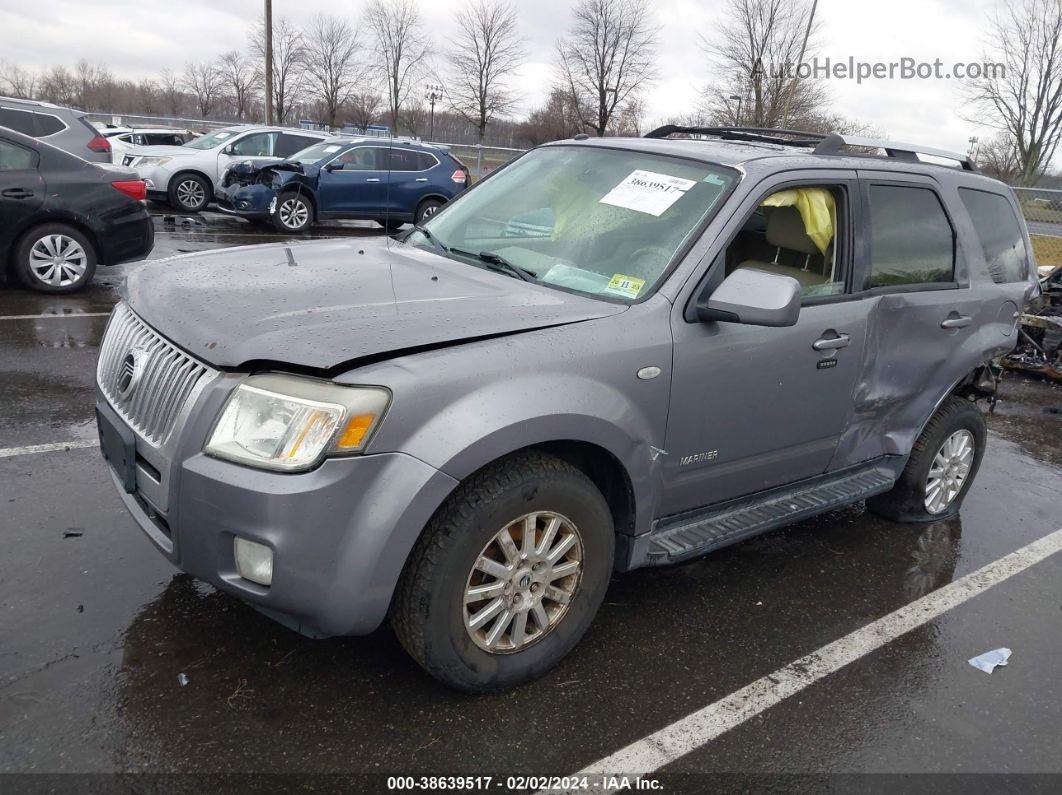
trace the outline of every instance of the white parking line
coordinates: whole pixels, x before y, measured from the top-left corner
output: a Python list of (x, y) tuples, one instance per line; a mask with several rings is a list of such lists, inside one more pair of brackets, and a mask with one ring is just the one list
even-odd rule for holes
[(24, 455), (96, 447), (99, 443), (94, 439), (86, 439), (55, 443), (51, 443), (10, 448), (0, 449), (0, 458), (12, 457)]
[(610, 775), (645, 776), (673, 762), (818, 681), (995, 586), (1062, 550), (1062, 533), (1060, 529), (917, 600), (788, 665), (624, 748), (587, 766), (579, 775)]
[(112, 313), (108, 312), (85, 313), (72, 313), (64, 314), (54, 313), (27, 315), (0, 316), (0, 320), (20, 320), (61, 318), (65, 319), (76, 318), (106, 317)]

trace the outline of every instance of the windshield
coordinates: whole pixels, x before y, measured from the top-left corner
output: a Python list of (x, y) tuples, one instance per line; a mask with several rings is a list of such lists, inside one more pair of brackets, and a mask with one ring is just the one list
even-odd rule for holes
[(735, 178), (726, 169), (708, 164), (638, 152), (581, 146), (550, 146), (530, 152), (425, 224), (431, 236), (414, 231), (405, 242), (441, 251), (444, 246), (454, 259), (497, 267), (498, 258), (540, 283), (600, 297), (630, 301), (649, 294), (665, 274), (672, 259), (714, 209)]
[(211, 149), (219, 146), (232, 137), (236, 133), (226, 130), (221, 130), (204, 135), (184, 144), (184, 148), (204, 150)]
[(334, 155), (342, 149), (342, 144), (332, 143), (319, 143), (298, 152), (289, 158), (289, 160), (304, 165), (311, 165)]

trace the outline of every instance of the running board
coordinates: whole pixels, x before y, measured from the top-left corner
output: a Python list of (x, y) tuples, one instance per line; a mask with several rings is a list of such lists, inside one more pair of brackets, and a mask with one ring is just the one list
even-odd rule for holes
[(785, 525), (883, 493), (893, 487), (897, 474), (891, 463), (879, 459), (870, 467), (865, 466), (813, 479), (719, 505), (660, 519), (650, 533), (635, 539), (631, 546), (630, 568), (670, 564), (689, 559)]

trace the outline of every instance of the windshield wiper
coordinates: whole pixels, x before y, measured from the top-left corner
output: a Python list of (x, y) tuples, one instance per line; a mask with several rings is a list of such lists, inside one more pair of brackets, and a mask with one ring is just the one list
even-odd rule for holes
[(496, 272), (503, 273), (522, 280), (532, 282), (538, 281), (537, 277), (534, 272), (514, 264), (500, 255), (490, 251), (482, 251), (477, 253), (450, 247), (450, 252), (476, 258), (486, 264), (487, 268)]
[(444, 244), (434, 236), (431, 232), (421, 225), (414, 225), (411, 230), (413, 231), (421, 233), (431, 244), (443, 253), (449, 253), (451, 249)]

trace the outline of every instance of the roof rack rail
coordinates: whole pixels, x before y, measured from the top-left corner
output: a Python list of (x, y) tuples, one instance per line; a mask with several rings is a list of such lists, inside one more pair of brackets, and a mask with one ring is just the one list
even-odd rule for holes
[(644, 138), (666, 138), (674, 134), (703, 135), (716, 136), (724, 140), (760, 142), (793, 146), (810, 147), (819, 145), (827, 136), (821, 133), (775, 128), (762, 128), (731, 126), (717, 127), (666, 125), (645, 133)]
[(863, 137), (832, 133), (827, 136), (815, 147), (813, 154), (820, 155), (844, 154), (842, 147), (855, 147), (883, 149), (888, 157), (914, 162), (921, 162), (918, 157), (919, 154), (955, 161), (965, 171), (977, 171), (976, 167), (967, 155), (931, 147)]

